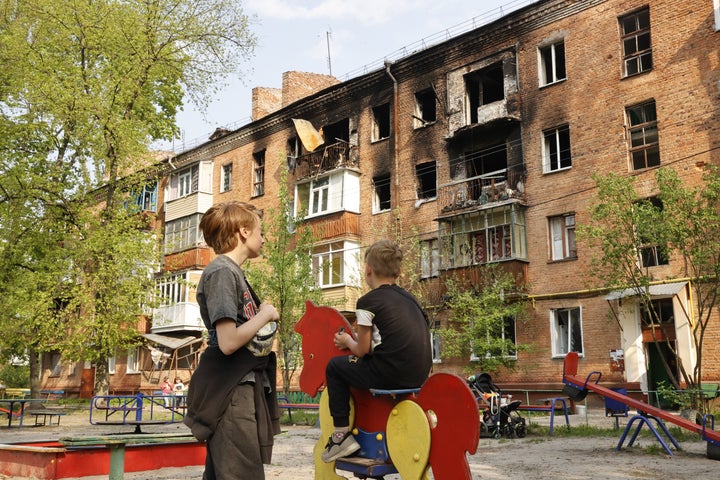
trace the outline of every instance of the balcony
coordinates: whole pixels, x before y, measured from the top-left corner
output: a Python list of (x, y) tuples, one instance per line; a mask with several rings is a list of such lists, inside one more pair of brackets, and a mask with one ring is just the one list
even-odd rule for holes
[(317, 176), (325, 172), (340, 168), (357, 168), (359, 165), (359, 158), (358, 147), (347, 142), (342, 141), (337, 143), (323, 147), (314, 152), (299, 156), (298, 158), (288, 157), (288, 163), (290, 166), (291, 173), (295, 175), (296, 180), (301, 180), (308, 177)]
[(164, 333), (182, 331), (191, 331), (198, 332), (204, 330), (205, 328), (200, 315), (199, 306), (195, 303), (185, 302), (154, 309), (151, 332), (154, 333)]
[(454, 214), (490, 207), (497, 203), (513, 199), (525, 201), (523, 174), (519, 167), (498, 170), (490, 173), (453, 181), (438, 188), (438, 204), (441, 209), (441, 215)]

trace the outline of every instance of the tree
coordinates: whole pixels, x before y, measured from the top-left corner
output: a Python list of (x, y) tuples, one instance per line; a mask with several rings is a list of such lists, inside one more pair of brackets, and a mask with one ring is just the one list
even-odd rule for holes
[(443, 344), (442, 357), (446, 358), (459, 357), (470, 357), (474, 367), (484, 372), (493, 372), (502, 367), (513, 369), (516, 353), (528, 349), (529, 345), (516, 343), (515, 332), (515, 325), (524, 320), (527, 314), (527, 302), (523, 294), (524, 289), (510, 273), (503, 271), (499, 265), (488, 264), (480, 267), (481, 284), (472, 284), (457, 277), (448, 281), (445, 306), (449, 313), (448, 326), (439, 331)]
[[(652, 251), (673, 259), (673, 264), (682, 265), (681, 277), (688, 278), (697, 310), (695, 320), (690, 326), (694, 349), (691, 370), (682, 362), (678, 363), (679, 376), (665, 355), (659, 354), (673, 387), (679, 390), (683, 381), (688, 390), (695, 393), (693, 403), (696, 408), (703, 408), (700, 399), (703, 359), (703, 345), (707, 329), (714, 314), (720, 292), (720, 243), (707, 240), (716, 238), (720, 228), (720, 175), (716, 167), (708, 167), (703, 177), (703, 184), (694, 188), (684, 186), (677, 172), (669, 167), (656, 170), (657, 197), (641, 199), (634, 186), (634, 178), (612, 175), (594, 177), (598, 187), (598, 199), (591, 212), (591, 221), (578, 229), (578, 238), (597, 248), (599, 253), (593, 257), (592, 274), (610, 289), (631, 288), (647, 317), (654, 339), (662, 341), (658, 334), (659, 313), (650, 293), (652, 262), (647, 262), (647, 252)], [(678, 356), (674, 343), (666, 339), (664, 343), (671, 355)]]
[(128, 348), (133, 331), (143, 297), (132, 298), (132, 292), (147, 285), (147, 267), (157, 260), (140, 216), (124, 207), (133, 182), (127, 176), (156, 161), (146, 151), (151, 141), (171, 138), (178, 133), (175, 117), (186, 96), (202, 107), (219, 84), (254, 50), (255, 38), (249, 30), (249, 20), (235, 0), (151, 0), (58, 2), (49, 0), (0, 0), (0, 162), (0, 230), (11, 233), (0, 246), (4, 267), (0, 292), (13, 294), (12, 308), (2, 312), (1, 327), (23, 329), (18, 339), (3, 338), (0, 342), (15, 352), (40, 352), (57, 349), (70, 358), (89, 356), (99, 362), (99, 393), (103, 393), (107, 357), (118, 348)]
[(264, 213), (263, 229), (266, 242), (263, 247), (262, 259), (247, 266), (246, 271), (251, 284), (257, 289), (261, 297), (269, 299), (277, 309), (280, 317), (278, 324), (278, 348), (279, 364), (283, 379), (283, 390), (287, 396), (295, 373), (302, 364), (301, 345), (300, 335), (294, 330), (295, 325), (303, 314), (306, 300), (311, 300), (318, 303), (322, 295), (312, 270), (312, 247), (315, 239), (311, 228), (294, 218), (292, 208), (293, 202), (288, 192), (287, 183), (287, 172), (283, 170), (280, 175), (278, 201), (277, 207), (270, 209)]

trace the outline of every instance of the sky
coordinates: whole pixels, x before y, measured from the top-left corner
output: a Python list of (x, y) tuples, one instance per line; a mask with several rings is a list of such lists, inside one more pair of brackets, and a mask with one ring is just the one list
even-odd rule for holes
[(506, 14), (530, 4), (536, 0), (243, 0), (243, 9), (251, 19), (251, 29), (257, 37), (257, 46), (253, 56), (242, 65), (240, 73), (226, 79), (227, 85), (214, 96), (205, 112), (199, 111), (190, 103), (178, 114), (177, 121), (182, 133), (182, 138), (160, 147), (181, 151), (205, 142), (218, 126), (233, 130), (250, 122), (252, 87), (281, 88), (283, 72), (294, 71), (330, 74), (343, 81), (382, 67), (385, 60), (396, 60), (416, 51), (495, 20)]

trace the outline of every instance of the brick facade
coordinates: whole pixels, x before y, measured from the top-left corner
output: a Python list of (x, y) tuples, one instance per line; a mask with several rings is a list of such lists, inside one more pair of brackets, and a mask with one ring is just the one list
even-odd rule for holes
[[(610, 350), (633, 348), (617, 321), (610, 316), (606, 293), (587, 273), (593, 252), (578, 242), (576, 257), (552, 261), (548, 217), (574, 213), (576, 225), (589, 222), (588, 208), (596, 195), (592, 174), (634, 174), (643, 195), (654, 193), (654, 168), (633, 170), (628, 148), (626, 108), (650, 100), (655, 101), (661, 166), (673, 166), (688, 185), (699, 185), (703, 165), (720, 163), (720, 85), (719, 32), (715, 32), (712, 0), (689, 3), (681, 0), (545, 0), (399, 60), (380, 69), (341, 83), (329, 76), (295, 72), (283, 74), (283, 89), (253, 89), (253, 122), (172, 160), (181, 166), (212, 159), (214, 200), (240, 199), (268, 209), (276, 201), (279, 170), (291, 167), (290, 188), (310, 177), (299, 178), (299, 173), (328, 158), (328, 149), (314, 157), (291, 157), (288, 143), (297, 137), (292, 118), (306, 119), (329, 136), (321, 150), (338, 141), (347, 151), (338, 157), (338, 163), (357, 159), (350, 169), (359, 174), (359, 215), (351, 233), (333, 218), (334, 238), (359, 239), (363, 246), (397, 231), (425, 240), (439, 237), (439, 218), (448, 213), (448, 198), (463, 199), (472, 188), (488, 203), (469, 210), (473, 214), (513, 204), (525, 214), (526, 255), (507, 264), (527, 277), (533, 302), (531, 319), (517, 326), (517, 341), (534, 347), (519, 354), (515, 371), (498, 373), (503, 386), (521, 388), (560, 388), (563, 355), (552, 356), (551, 310), (580, 307), (583, 347), (581, 372), (601, 371), (606, 383), (646, 386), (642, 371), (631, 379), (610, 368)], [(619, 18), (649, 9), (653, 68), (636, 75), (625, 75)], [(548, 173), (543, 168), (543, 133), (561, 126), (569, 131), (572, 167)], [(473, 152), (487, 152), (494, 148), (502, 149), (507, 166), (504, 178), (459, 188), (458, 171), (469, 166), (491, 170), (495, 167), (492, 159), (472, 161)], [(538, 52), (560, 42), (564, 45), (565, 78), (542, 86), (539, 72), (545, 64)], [(720, 380), (720, 329), (716, 318), (705, 341), (704, 376), (711, 381)], [(417, 165), (436, 164), (437, 198), (420, 199)], [(473, 81), (483, 86), (483, 95), (490, 95), (493, 84), (486, 79), (503, 80), (495, 92), (503, 101), (468, 110), (467, 105), (475, 100), (466, 90)], [(253, 196), (253, 154), (265, 152), (265, 190), (262, 196)], [(388, 177), (391, 209), (373, 214), (377, 182)], [(436, 95), (436, 116), (429, 121), (419, 121), (418, 98), (424, 92)], [(657, 282), (683, 278), (682, 265), (672, 262), (653, 271)], [(233, 189), (220, 194), (221, 165), (233, 163)], [(440, 362), (435, 369), (466, 374), (467, 358)], [(390, 128), (388, 138), (374, 138), (385, 126)], [(442, 275), (433, 288), (442, 291)], [(391, 115), (379, 119), (387, 107)], [(321, 215), (312, 221), (322, 225)]]

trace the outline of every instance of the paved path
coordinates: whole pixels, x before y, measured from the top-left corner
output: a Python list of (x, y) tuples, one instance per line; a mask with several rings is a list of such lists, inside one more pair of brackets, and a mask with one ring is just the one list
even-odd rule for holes
[[(668, 478), (716, 479), (720, 470), (720, 462), (705, 458), (706, 443), (701, 441), (680, 442), (683, 450), (672, 456), (646, 450), (659, 443), (649, 439), (636, 440), (636, 448), (615, 452), (620, 435), (620, 430), (616, 436), (604, 437), (571, 437), (531, 435), (523, 439), (508, 440), (480, 439), (477, 453), (469, 457), (473, 479), (494, 480), (596, 479), (613, 480)], [(266, 480), (311, 480), (314, 475), (312, 451), (320, 433), (319, 428), (306, 426), (283, 426), (284, 432), (276, 438), (272, 464), (265, 468)], [(87, 411), (80, 411), (64, 416), (59, 426), (0, 428), (0, 443), (10, 443), (57, 439), (63, 436), (94, 435), (123, 432), (132, 433), (132, 427), (93, 426), (89, 424)], [(125, 473), (125, 480), (180, 480), (201, 479), (203, 467), (162, 468), (151, 472)], [(571, 425), (590, 424), (611, 429), (614, 419), (605, 418), (601, 410), (591, 410), (586, 417), (578, 415), (571, 416)], [(183, 433), (189, 430), (182, 424), (143, 427), (143, 431), (149, 433)], [(550, 419), (536, 415), (531, 418), (533, 422), (547, 425)], [(563, 428), (565, 418), (558, 417), (554, 428)], [(107, 476), (92, 476), (82, 480), (105, 480)], [(400, 480), (398, 475), (387, 475), (385, 480)], [(0, 475), (1, 480), (20, 480), (6, 477)], [(621, 419), (621, 429), (626, 420)]]

